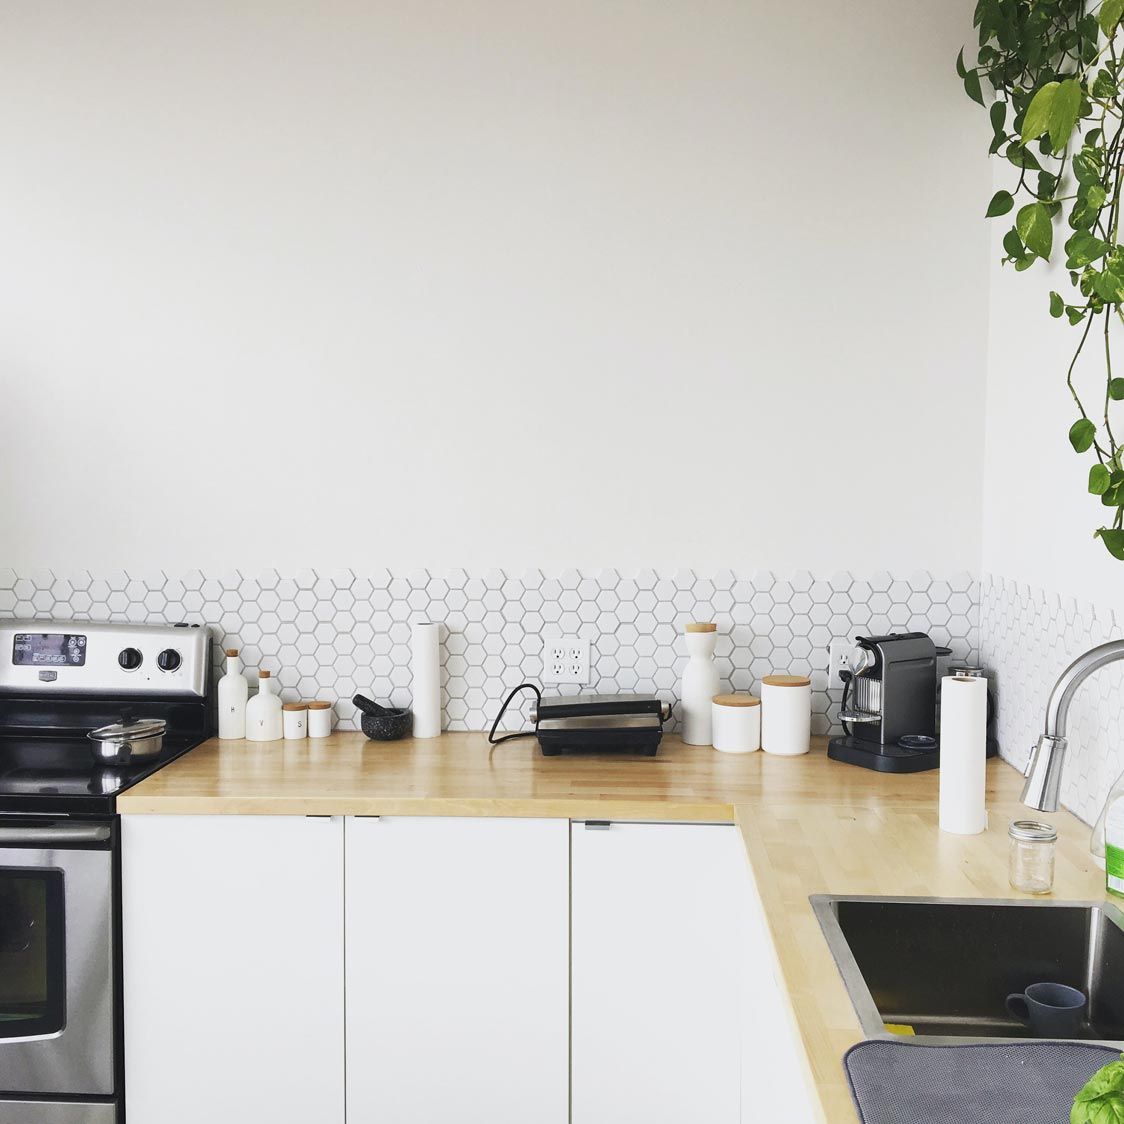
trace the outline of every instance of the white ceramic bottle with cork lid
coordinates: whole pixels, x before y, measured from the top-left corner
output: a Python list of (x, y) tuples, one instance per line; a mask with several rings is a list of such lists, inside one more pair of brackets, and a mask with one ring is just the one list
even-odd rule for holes
[(719, 689), (719, 675), (713, 659), (717, 637), (717, 625), (711, 622), (691, 622), (686, 625), (684, 637), (689, 658), (683, 674), (681, 692), (682, 737), (686, 744), (708, 746), (712, 744), (712, 701)]
[(807, 753), (810, 747), (811, 688), (809, 678), (801, 675), (785, 674), (773, 674), (763, 678), (761, 686), (761, 747), (765, 752), (778, 755), (797, 755)]
[(273, 680), (269, 671), (262, 669), (259, 673), (259, 683), (258, 692), (248, 701), (246, 711), (246, 739), (252, 741), (271, 741), (283, 739), (283, 719), (282, 703), (279, 697), (273, 693)]
[(217, 683), (218, 737), (224, 740), (238, 740), (246, 737), (246, 712), (249, 684), (243, 673), (238, 648), (229, 648), (225, 650), (226, 660), (226, 671)]

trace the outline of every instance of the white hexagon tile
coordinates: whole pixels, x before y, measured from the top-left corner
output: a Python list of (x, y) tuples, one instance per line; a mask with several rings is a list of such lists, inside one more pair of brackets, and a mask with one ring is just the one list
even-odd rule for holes
[[(1045, 710), (1051, 688), (1067, 665), (1089, 648), (1119, 637), (1122, 622), (1111, 609), (1100, 608), (987, 574), (981, 582), (980, 629), (982, 663), (993, 671), (997, 700), (998, 736), (1001, 754), (1022, 770), (1043, 728)], [(1062, 803), (1090, 824), (1096, 820), (1113, 781), (1124, 769), (1124, 662), (1103, 667), (1078, 690), (1069, 709), (1067, 762), (1063, 776)]]
[[(839, 696), (827, 684), (828, 643), (834, 638), (913, 628), (930, 632), (937, 644), (950, 646), (957, 659), (977, 658), (978, 583), (966, 572), (939, 579), (923, 572), (855, 577), (843, 571), (830, 575), (641, 570), (627, 575), (614, 569), (468, 573), (460, 568), (447, 572), (330, 571), (185, 573), (21, 574), (0, 567), (0, 617), (201, 622), (214, 627), (216, 661), (225, 647), (240, 647), (249, 675), (266, 666), (278, 677), (283, 698), (335, 698), (341, 726), (359, 726), (350, 698), (358, 690), (405, 705), (410, 699), (410, 621), (425, 618), (443, 623), (443, 701), (447, 729), (487, 730), (507, 690), (527, 679), (540, 679), (542, 636), (572, 634), (592, 641), (591, 688), (603, 692), (653, 692), (675, 701), (684, 659), (680, 633), (687, 620), (715, 620), (720, 630), (716, 661), (725, 686), (749, 691), (769, 672), (794, 671), (812, 676), (814, 732), (828, 732)], [(510, 711), (504, 727), (519, 726), (529, 704)]]

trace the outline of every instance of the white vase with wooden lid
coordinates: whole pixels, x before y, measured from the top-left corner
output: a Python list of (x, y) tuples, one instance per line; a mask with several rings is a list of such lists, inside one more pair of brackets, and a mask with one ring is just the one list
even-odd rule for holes
[(760, 720), (761, 714), (760, 699), (748, 693), (717, 694), (712, 701), (712, 744), (715, 749), (727, 753), (747, 753), (757, 751), (760, 747)]
[(680, 700), (683, 739), (687, 744), (707, 746), (712, 745), (712, 701), (719, 688), (719, 675), (713, 659), (717, 636), (717, 626), (712, 622), (690, 622), (685, 627), (685, 643), (689, 658), (683, 674)]
[(768, 753), (780, 755), (796, 755), (808, 753), (810, 746), (811, 687), (809, 677), (784, 673), (763, 677), (760, 691), (761, 703), (761, 748)]

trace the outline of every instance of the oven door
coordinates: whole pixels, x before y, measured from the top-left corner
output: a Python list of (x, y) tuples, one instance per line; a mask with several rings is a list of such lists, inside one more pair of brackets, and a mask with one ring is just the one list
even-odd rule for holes
[(7, 1093), (106, 1096), (114, 1093), (115, 1066), (114, 879), (113, 828), (109, 822), (50, 820), (22, 821), (13, 817), (0, 817), (0, 1103)]

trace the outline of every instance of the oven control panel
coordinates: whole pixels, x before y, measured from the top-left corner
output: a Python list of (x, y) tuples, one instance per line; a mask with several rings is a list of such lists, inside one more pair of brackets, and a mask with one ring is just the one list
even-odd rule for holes
[(120, 624), (82, 621), (14, 620), (0, 622), (0, 691), (73, 692), (205, 696), (208, 679), (211, 636), (208, 626), (181, 624), (170, 625)]

